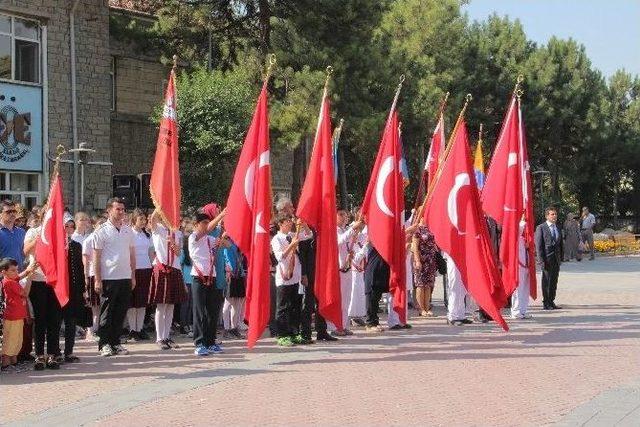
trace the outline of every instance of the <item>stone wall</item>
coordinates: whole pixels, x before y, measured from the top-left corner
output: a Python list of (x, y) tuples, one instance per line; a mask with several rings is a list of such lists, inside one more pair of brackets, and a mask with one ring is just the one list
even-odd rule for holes
[[(85, 142), (97, 151), (89, 160), (110, 161), (109, 126), (109, 50), (108, 41), (109, 27), (108, 8), (104, 0), (80, 0), (75, 13), (77, 113), (78, 142)], [(68, 149), (72, 148), (72, 127), (69, 13), (73, 2), (69, 0), (2, 0), (0, 4), (0, 9), (12, 14), (39, 19), (47, 26), (48, 43), (47, 48), (47, 70), (42, 70), (48, 78), (48, 135), (44, 135), (44, 143), (49, 145), (49, 151), (53, 154), (57, 145), (61, 144)], [(109, 196), (111, 189), (111, 169), (107, 166), (89, 166), (86, 171), (86, 204), (89, 209), (95, 208), (95, 195), (100, 194)], [(69, 206), (73, 206), (73, 167), (66, 166), (60, 169), (64, 184), (65, 203)]]

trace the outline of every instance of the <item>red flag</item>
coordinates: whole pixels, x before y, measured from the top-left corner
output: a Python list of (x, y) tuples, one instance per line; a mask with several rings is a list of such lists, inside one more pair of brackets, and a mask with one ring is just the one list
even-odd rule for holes
[(481, 197), (483, 210), (497, 222), (502, 228), (499, 256), (502, 264), (502, 279), (506, 295), (511, 295), (515, 290), (518, 284), (519, 258), (518, 254), (519, 238), (519, 224), (522, 219), (526, 220), (525, 233), (525, 245), (528, 251), (528, 266), (530, 270), (530, 288), (532, 297), (536, 298), (535, 258), (533, 237), (534, 227), (533, 207), (531, 193), (531, 182), (526, 145), (522, 123), (519, 99), (513, 94), (493, 156)]
[(339, 330), (343, 328), (342, 317), (341, 291), (338, 270), (338, 255), (336, 213), (336, 197), (334, 177), (334, 165), (332, 153), (332, 135), (330, 113), (330, 104), (325, 87), (322, 101), (313, 151), (311, 157), (308, 171), (298, 204), (297, 216), (315, 229), (317, 233), (317, 244), (315, 266), (315, 294), (318, 301), (319, 312), (324, 318), (332, 322)]
[(271, 218), (271, 175), (269, 159), (269, 127), (267, 101), (267, 81), (265, 81), (258, 99), (252, 121), (247, 133), (235, 172), (226, 206), (225, 229), (227, 233), (247, 258), (248, 262), (247, 283), (247, 300), (245, 317), (249, 322), (248, 347), (252, 348), (268, 324), (270, 315), (270, 293), (269, 270), (270, 237), (268, 231)]
[(35, 247), (35, 258), (40, 265), (49, 285), (53, 287), (60, 306), (64, 307), (69, 299), (69, 284), (67, 254), (67, 237), (64, 224), (64, 207), (62, 193), (62, 184), (60, 176), (56, 173), (51, 186), (47, 209), (44, 215), (40, 234)]
[(425, 171), (427, 171), (429, 179), (434, 178), (440, 164), (441, 158), (444, 153), (445, 149), (444, 120), (443, 112), (440, 117), (433, 134), (427, 158), (425, 164)]
[(481, 209), (478, 192), (473, 171), (467, 132), (465, 123), (459, 118), (459, 125), (454, 132), (453, 140), (448, 156), (442, 160), (440, 174), (433, 185), (432, 192), (428, 195), (423, 216), (425, 223), (434, 235), (437, 245), (452, 258), (461, 274), (463, 283), (478, 305), (483, 309), (506, 330), (509, 328), (499, 312), (505, 301), (499, 272), (490, 245), (487, 227)]
[(150, 180), (150, 192), (154, 205), (171, 229), (177, 229), (180, 225), (180, 213), (181, 191), (178, 154), (178, 135), (176, 93), (175, 82), (175, 72), (172, 68), (166, 90), (165, 99), (158, 138), (155, 158)]
[(399, 142), (398, 125), (398, 116), (394, 102), (385, 127), (378, 153), (364, 199), (362, 207), (362, 213), (367, 220), (369, 239), (373, 245), (390, 267), (390, 278), (389, 289), (393, 294), (394, 310), (398, 313), (401, 323), (406, 323), (406, 255), (404, 223), (404, 205), (403, 178), (401, 170), (402, 150)]

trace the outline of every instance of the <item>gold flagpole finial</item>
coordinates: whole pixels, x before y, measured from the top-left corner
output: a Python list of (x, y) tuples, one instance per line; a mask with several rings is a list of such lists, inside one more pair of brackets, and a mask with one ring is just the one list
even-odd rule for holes
[(478, 139), (479, 142), (482, 141), (483, 125), (484, 124), (480, 123)]
[(274, 67), (277, 61), (276, 60), (276, 55), (271, 53), (268, 57), (268, 64), (266, 72), (265, 81), (266, 82), (268, 81), (271, 76)]
[(56, 156), (54, 160), (54, 165), (53, 176), (57, 175), (59, 172), (59, 166), (61, 158), (61, 157), (66, 151), (65, 147), (63, 145), (59, 144), (56, 148)]
[(178, 55), (176, 54), (174, 54), (172, 58), (173, 60), (173, 64), (172, 69), (174, 72), (177, 68), (178, 64)]
[(521, 87), (522, 84), (524, 80), (524, 76), (521, 74), (520, 74), (517, 76), (516, 83), (514, 90), (515, 95), (520, 99), (523, 94), (524, 93)]
[(329, 81), (332, 74), (334, 70), (332, 66), (330, 65), (329, 64), (326, 68), (326, 77), (324, 86), (325, 90), (328, 88)]

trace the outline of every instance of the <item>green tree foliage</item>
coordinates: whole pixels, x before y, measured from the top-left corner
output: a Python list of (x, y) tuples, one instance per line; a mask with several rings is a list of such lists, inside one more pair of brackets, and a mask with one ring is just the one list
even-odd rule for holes
[[(524, 76), (522, 103), (533, 170), (550, 170), (550, 176), (544, 179), (545, 203), (555, 203), (570, 211), (586, 204), (599, 214), (610, 215), (616, 208), (623, 214), (638, 214), (640, 202), (640, 80), (621, 70), (607, 81), (592, 66), (583, 46), (575, 41), (553, 38), (541, 47), (528, 40), (520, 22), (494, 15), (481, 22), (469, 22), (458, 0), (285, 0), (169, 0), (155, 3), (143, 0), (158, 20), (143, 28), (142, 38), (168, 56), (177, 51), (191, 69), (180, 78), (179, 94), (185, 182), (186, 199), (195, 204), (215, 198), (223, 201), (259, 86), (259, 73), (267, 53), (275, 52), (279, 60), (270, 85), (272, 146), (294, 150), (295, 162), (292, 174), (300, 179), (316, 124), (326, 65), (335, 68), (330, 85), (333, 120), (346, 119), (341, 144), (348, 172), (348, 190), (358, 201), (365, 189), (391, 99), (401, 73), (407, 75), (399, 105), (402, 120), (405, 153), (415, 186), (436, 118), (439, 102), (445, 92), (452, 92), (446, 114), (448, 134), (468, 92), (474, 96), (467, 113), (467, 123), (474, 141), (480, 123), (484, 123), (485, 161), (489, 161), (518, 74)], [(122, 34), (135, 34), (142, 26), (133, 22), (111, 22)], [(203, 69), (210, 54), (215, 70), (209, 73)], [(410, 203), (415, 190), (411, 187), (407, 194)]]

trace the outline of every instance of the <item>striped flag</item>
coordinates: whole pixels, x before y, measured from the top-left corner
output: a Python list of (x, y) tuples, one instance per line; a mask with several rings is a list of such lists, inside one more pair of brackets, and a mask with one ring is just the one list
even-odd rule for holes
[(482, 139), (479, 139), (476, 146), (474, 160), (474, 171), (476, 179), (477, 185), (478, 190), (482, 190), (485, 180), (485, 173), (483, 157), (482, 144)]

